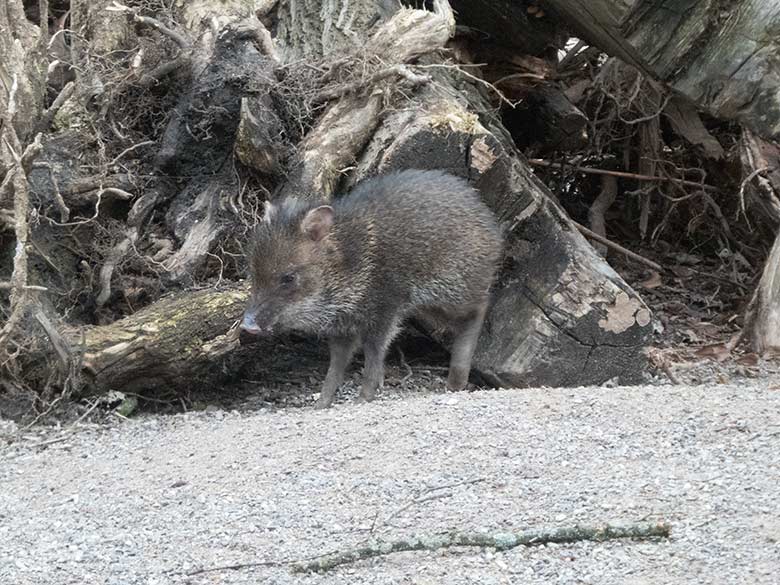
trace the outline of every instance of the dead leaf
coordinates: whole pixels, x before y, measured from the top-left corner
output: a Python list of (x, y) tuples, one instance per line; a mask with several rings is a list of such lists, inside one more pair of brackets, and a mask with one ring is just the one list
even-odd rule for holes
[(659, 272), (653, 271), (650, 277), (641, 283), (640, 284), (641, 287), (647, 289), (653, 289), (658, 287), (662, 285), (662, 279)]
[(749, 353), (741, 356), (736, 360), (738, 364), (746, 366), (756, 366), (759, 361), (759, 356), (755, 353)]
[(681, 264), (692, 265), (700, 264), (702, 260), (701, 257), (690, 254), (683, 252), (679, 252), (671, 255), (672, 258)]
[(681, 278), (689, 277), (694, 274), (693, 269), (685, 266), (674, 266), (670, 269), (675, 275)]
[(694, 354), (698, 357), (711, 358), (719, 362), (725, 361), (730, 355), (731, 351), (726, 344), (720, 343), (721, 344), (716, 344), (705, 346), (697, 350)]
[(738, 332), (732, 335), (732, 336), (726, 344), (726, 345), (730, 351), (734, 351), (733, 350), (736, 346), (741, 338), (741, 334), (742, 333)]

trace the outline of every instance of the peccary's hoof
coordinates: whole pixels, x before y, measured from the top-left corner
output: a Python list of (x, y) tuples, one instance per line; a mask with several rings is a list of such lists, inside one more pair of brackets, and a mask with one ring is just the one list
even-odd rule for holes
[(375, 393), (366, 393), (361, 391), (359, 395), (355, 398), (354, 402), (357, 404), (361, 404), (371, 402), (375, 399)]
[(314, 405), (314, 409), (317, 410), (321, 410), (329, 408), (332, 404), (332, 400), (323, 399), (321, 396), (315, 403)]
[(469, 385), (467, 380), (459, 379), (452, 380), (448, 378), (446, 385), (447, 390), (452, 391), (460, 391), (466, 389)]

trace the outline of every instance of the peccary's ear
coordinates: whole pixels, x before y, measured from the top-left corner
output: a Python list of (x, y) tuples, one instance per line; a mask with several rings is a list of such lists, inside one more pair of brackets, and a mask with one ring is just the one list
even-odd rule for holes
[(312, 241), (319, 241), (326, 237), (330, 231), (333, 221), (333, 208), (329, 206), (320, 206), (308, 212), (304, 218), (301, 225), (301, 229)]
[(266, 200), (264, 203), (264, 212), (263, 219), (265, 223), (269, 224), (272, 220), (276, 213), (277, 209), (270, 201)]

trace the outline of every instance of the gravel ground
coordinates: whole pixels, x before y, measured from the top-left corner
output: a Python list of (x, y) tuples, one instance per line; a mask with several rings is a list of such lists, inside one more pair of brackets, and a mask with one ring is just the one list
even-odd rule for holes
[[(0, 584), (80, 584), (333, 583), (485, 584), (502, 583), (726, 583), (777, 584), (780, 570), (780, 384), (766, 380), (753, 386), (595, 388), (432, 394), (386, 399), (367, 405), (340, 405), (324, 413), (306, 408), (249, 412), (209, 412), (143, 417), (111, 426), (87, 426), (67, 435), (53, 430), (42, 447), (40, 437), (13, 444), (0, 453)], [(497, 532), (526, 526), (664, 519), (672, 524), (672, 538), (666, 541), (587, 543), (520, 548), (500, 553), (476, 549), (396, 554), (343, 567), (323, 575), (292, 575), (286, 567), (259, 567), (186, 575), (196, 569), (243, 562), (300, 558), (361, 542), (376, 520), (376, 532), (387, 538), (452, 529)]]

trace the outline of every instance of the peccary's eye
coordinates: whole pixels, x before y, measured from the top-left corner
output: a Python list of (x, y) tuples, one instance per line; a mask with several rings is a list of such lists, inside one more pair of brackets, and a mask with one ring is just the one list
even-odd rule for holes
[(293, 273), (284, 273), (280, 278), (280, 283), (285, 286), (293, 284), (295, 280), (295, 274)]

